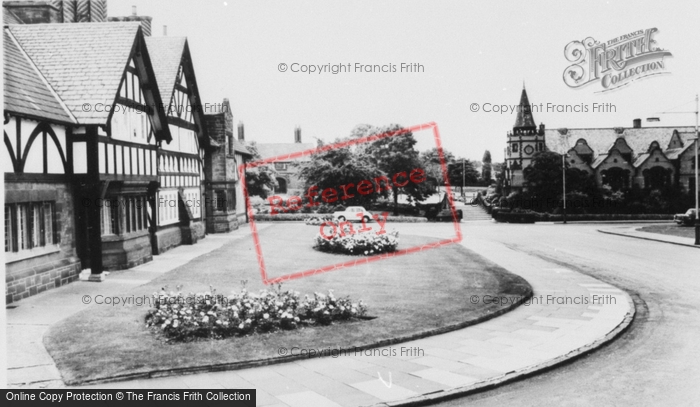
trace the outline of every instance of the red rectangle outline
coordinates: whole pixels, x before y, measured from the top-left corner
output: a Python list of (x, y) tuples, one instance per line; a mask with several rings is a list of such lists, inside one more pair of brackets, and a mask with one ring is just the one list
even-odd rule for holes
[(449, 244), (461, 242), (463, 238), (458, 217), (454, 204), (454, 200), (449, 180), (446, 162), (444, 156), (438, 127), (435, 121), (397, 130), (327, 145), (312, 149), (255, 161), (250, 163), (241, 164), (238, 168), (240, 180), (245, 180), (245, 170), (279, 161), (287, 161), (305, 156), (330, 150), (378, 140), (407, 133), (432, 129), (437, 149), (446, 189), (456, 235), (454, 238), (445, 239), (432, 243), (368, 257), (361, 258), (320, 268), (303, 271), (268, 279), (257, 229), (254, 218), (253, 208), (251, 207), (246, 183), (242, 181), (242, 187), (250, 226), (263, 283), (269, 285), (331, 271), (351, 266), (365, 264), (384, 259), (436, 248)]

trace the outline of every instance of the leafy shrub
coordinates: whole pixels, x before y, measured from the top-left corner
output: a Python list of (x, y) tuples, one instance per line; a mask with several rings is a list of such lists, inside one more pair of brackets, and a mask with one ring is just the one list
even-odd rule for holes
[(391, 216), (391, 215), (386, 218), (387, 222), (408, 223), (423, 223), (428, 221), (427, 218), (423, 217), (409, 216)]
[(302, 213), (280, 213), (275, 215), (267, 214), (254, 214), (254, 221), (258, 222), (275, 221), (303, 221), (311, 217), (311, 215)]
[(320, 204), (316, 210), (316, 213), (321, 214), (332, 214), (333, 212), (340, 211), (345, 211), (346, 207), (342, 205), (322, 204)]
[(344, 321), (364, 316), (367, 310), (363, 302), (353, 303), (349, 297), (336, 298), (331, 289), (327, 294), (315, 293), (311, 299), (307, 294), (302, 300), (299, 293), (295, 291), (282, 291), (278, 284), (277, 290), (260, 290), (257, 294), (249, 292), (244, 287), (241, 291), (228, 296), (218, 295), (212, 287), (209, 292), (183, 294), (177, 286), (177, 292), (167, 292), (167, 287), (163, 288), (160, 293), (154, 293), (154, 308), (149, 311), (146, 317), (146, 325), (169, 340), (181, 342), (191, 341), (200, 338), (210, 338), (217, 339), (259, 333), (294, 329), (306, 325), (328, 325), (335, 321)]
[(332, 216), (313, 216), (309, 217), (304, 220), (305, 224), (308, 225), (319, 226), (327, 222), (333, 222), (335, 223)]
[(333, 253), (356, 255), (364, 255), (366, 256), (395, 251), (399, 243), (398, 231), (380, 234), (372, 233), (347, 233), (347, 228), (342, 231), (338, 230), (330, 239), (330, 231), (325, 236), (319, 233), (315, 239), (315, 248), (321, 251)]

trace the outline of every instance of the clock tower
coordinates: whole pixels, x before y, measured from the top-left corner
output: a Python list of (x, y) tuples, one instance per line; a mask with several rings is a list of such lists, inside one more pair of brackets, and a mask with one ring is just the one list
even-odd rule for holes
[(520, 102), (517, 111), (517, 117), (512, 132), (507, 132), (507, 145), (505, 150), (506, 166), (506, 182), (507, 190), (511, 191), (522, 190), (525, 186), (525, 180), (523, 176), (523, 169), (531, 164), (533, 156), (542, 151), (546, 151), (545, 138), (545, 128), (544, 124), (540, 124), (539, 129), (535, 124), (530, 103), (525, 89), (523, 86)]

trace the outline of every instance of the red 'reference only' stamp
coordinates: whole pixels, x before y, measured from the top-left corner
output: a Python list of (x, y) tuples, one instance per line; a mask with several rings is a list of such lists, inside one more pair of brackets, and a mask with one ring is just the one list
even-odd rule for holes
[[(331, 144), (307, 150), (264, 159), (238, 165), (239, 179), (245, 179), (246, 170), (273, 163), (289, 161), (331, 150), (369, 143), (388, 138), (421, 131), (431, 131), (437, 151), (454, 228), (455, 236), (427, 244), (404, 248), (391, 252), (362, 257), (317, 268), (292, 272), (277, 277), (268, 277), (264, 256), (255, 220), (255, 211), (250, 203), (250, 199), (246, 185), (242, 184), (248, 217), (262, 280), (264, 284), (268, 285), (377, 261), (393, 257), (436, 248), (446, 245), (461, 242), (462, 236), (459, 221), (454, 205), (454, 199), (447, 174), (448, 174), (437, 123), (431, 122), (388, 132)], [(421, 168), (415, 168), (409, 171), (400, 171), (394, 174), (382, 175), (350, 183), (344, 183), (334, 188), (327, 188), (320, 190), (316, 185), (305, 188), (303, 196), (292, 195), (286, 198), (275, 196), (268, 197), (271, 216), (286, 213), (300, 212), (304, 207), (312, 209), (322, 204), (337, 204), (357, 196), (364, 196), (389, 191), (393, 188), (402, 188), (412, 183), (417, 185), (426, 181), (426, 171)], [(365, 223), (373, 219), (380, 228), (376, 233), (380, 234), (385, 233), (388, 213), (384, 212), (370, 217), (359, 214), (358, 219), (353, 219), (361, 222), (362, 227), (357, 232), (348, 221), (339, 222), (336, 228), (332, 221), (320, 225), (320, 235), (329, 240), (337, 234), (369, 232), (373, 230)]]

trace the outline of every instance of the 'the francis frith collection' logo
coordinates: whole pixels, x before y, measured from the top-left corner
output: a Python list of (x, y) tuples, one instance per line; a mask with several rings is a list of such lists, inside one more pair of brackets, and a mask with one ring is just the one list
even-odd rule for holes
[(638, 79), (656, 75), (669, 73), (665, 68), (664, 57), (673, 55), (669, 51), (659, 48), (654, 38), (654, 34), (658, 32), (657, 28), (651, 28), (644, 30), (640, 30), (614, 38), (606, 42), (600, 42), (590, 37), (580, 41), (573, 41), (565, 46), (565, 57), (573, 64), (566, 68), (563, 75), (564, 82), (571, 88), (578, 88), (599, 81), (603, 89), (598, 92), (605, 92), (625, 86)]

